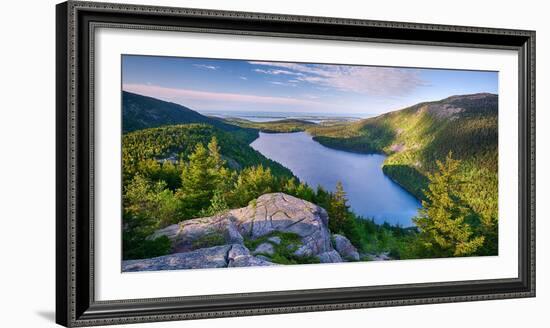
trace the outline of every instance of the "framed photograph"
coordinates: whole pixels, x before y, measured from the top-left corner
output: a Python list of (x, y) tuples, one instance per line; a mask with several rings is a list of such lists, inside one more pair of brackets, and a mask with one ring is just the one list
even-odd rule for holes
[(65, 326), (82, 326), (468, 301), (535, 296), (535, 31), (220, 11), (71, 1), (57, 5), (57, 282), (56, 322)]

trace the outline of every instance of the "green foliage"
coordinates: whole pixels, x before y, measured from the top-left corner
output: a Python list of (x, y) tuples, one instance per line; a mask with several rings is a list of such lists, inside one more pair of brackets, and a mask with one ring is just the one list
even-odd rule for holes
[(241, 171), (234, 186), (234, 190), (231, 194), (229, 202), (232, 206), (243, 206), (263, 194), (272, 192), (276, 189), (277, 181), (271, 173), (270, 169), (264, 169), (262, 165), (259, 166), (245, 169)]
[[(360, 153), (384, 153), (389, 155), (385, 163), (385, 171), (408, 190), (419, 196), (418, 185), (425, 184), (427, 174), (437, 169), (435, 161), (444, 158), (450, 150), (456, 158), (470, 165), (465, 165), (463, 169), (486, 168), (488, 174), (496, 173), (498, 160), (497, 152), (498, 130), (498, 96), (486, 94), (468, 96), (457, 96), (434, 102), (420, 104), (407, 108), (356, 122), (331, 126), (318, 126), (308, 129), (317, 141), (329, 147)], [(453, 108), (460, 108), (460, 111), (453, 111)], [(393, 168), (386, 168), (386, 166), (397, 166)]]
[[(298, 234), (287, 232), (282, 232), (276, 231), (272, 233), (256, 239), (245, 239), (245, 245), (248, 249), (253, 250), (263, 243), (269, 243), (274, 247), (274, 252), (272, 255), (268, 254), (260, 254), (270, 259), (271, 262), (281, 264), (306, 264), (319, 263), (319, 259), (314, 256), (298, 256), (294, 254), (301, 244), (301, 238)], [(279, 237), (282, 241), (278, 244), (271, 241), (268, 239), (275, 236)]]
[[(336, 187), (336, 191), (333, 193), (328, 195), (328, 207), (326, 207), (329, 217), (329, 228), (331, 232), (341, 234), (347, 237), (350, 241), (353, 244), (360, 247), (360, 238), (357, 225), (354, 219), (354, 214), (350, 211), (347, 198), (342, 183), (338, 180)], [(327, 200), (321, 200), (321, 202), (326, 202)], [(320, 197), (326, 197), (324, 194)]]
[(304, 131), (307, 129), (316, 125), (315, 123), (303, 120), (295, 119), (286, 119), (274, 121), (262, 122), (255, 122), (243, 119), (237, 118), (229, 118), (224, 120), (227, 122), (239, 126), (239, 127), (255, 129), (268, 133), (287, 133)]
[[(124, 218), (125, 258), (135, 257), (146, 252), (142, 248), (159, 246), (146, 240), (155, 230), (190, 218), (212, 216), (231, 208), (242, 207), (263, 194), (276, 191), (284, 191), (287, 185), (292, 188), (292, 192), (312, 199), (314, 192), (304, 184), (295, 182), (295, 178), (278, 177), (272, 174), (271, 168), (266, 168), (262, 165), (247, 167), (239, 171), (228, 168), (216, 136), (213, 136), (206, 147), (201, 143), (194, 144), (194, 150), (187, 156), (187, 160), (181, 159), (176, 166), (169, 162), (159, 163), (154, 160), (146, 159), (138, 163), (137, 172), (125, 183), (123, 196)], [(174, 169), (179, 169), (180, 174), (177, 179), (173, 179)], [(174, 183), (171, 187), (163, 179), (169, 179)], [(142, 131), (128, 134), (127, 136), (132, 136)], [(170, 130), (170, 127), (157, 130)], [(154, 143), (150, 147), (157, 147)], [(199, 126), (192, 128), (204, 128)]]
[(332, 196), (330, 200), (330, 204), (327, 210), (330, 218), (329, 223), (329, 227), (331, 231), (338, 233), (340, 229), (344, 226), (344, 223), (348, 220), (349, 216), (349, 207), (347, 204), (347, 199), (346, 194), (344, 191), (342, 183), (338, 180), (336, 187), (336, 192)]
[(423, 202), (419, 217), (413, 220), (420, 230), (420, 237), (424, 247), (435, 256), (441, 257), (474, 255), (483, 244), (485, 239), (483, 235), (475, 235), (471, 225), (475, 223), (475, 214), (466, 205), (462, 198), (461, 188), (462, 182), (458, 173), (460, 162), (451, 158), (453, 154), (449, 153), (444, 163), (437, 160), (438, 172), (429, 175), (430, 184), (426, 193), (426, 198)]
[(384, 174), (391, 178), (394, 182), (400, 185), (412, 194), (418, 199), (424, 198), (424, 191), (427, 187), (428, 183), (428, 179), (414, 167), (408, 165), (392, 164), (385, 164), (382, 168)]
[(123, 133), (151, 128), (172, 125), (196, 123), (201, 124), (207, 124), (223, 131), (231, 132), (234, 136), (238, 136), (247, 144), (253, 141), (258, 135), (257, 131), (250, 129), (244, 129), (234, 125), (226, 123), (219, 119), (205, 116), (189, 108), (173, 103), (129, 92), (122, 91)]
[(181, 187), (178, 191), (178, 196), (182, 201), (184, 208), (182, 209), (187, 217), (193, 217), (197, 215), (200, 210), (209, 208), (215, 191), (219, 191), (223, 190), (224, 177), (221, 169), (223, 165), (215, 137), (213, 137), (209, 144), (207, 149), (200, 143), (196, 145), (195, 150), (189, 157), (189, 162), (183, 165), (181, 177)]
[(156, 257), (166, 255), (170, 253), (171, 247), (171, 242), (166, 236), (162, 236), (153, 240), (143, 239), (137, 238), (133, 238), (128, 234), (123, 234), (123, 260), (136, 259), (142, 259)]
[(393, 112), (360, 121), (329, 126), (318, 126), (306, 130), (314, 135), (314, 139), (329, 147), (361, 153), (383, 153), (388, 155), (383, 166), (384, 173), (420, 200), (426, 200), (424, 192), (428, 187), (430, 175), (438, 171), (437, 161), (445, 158), (450, 151), (460, 164), (455, 173), (462, 181), (457, 192), (460, 196), (464, 206), (469, 209), (469, 223), (474, 235), (485, 236), (485, 242), (475, 251), (477, 255), (498, 255), (498, 96), (489, 94), (477, 95), (454, 96), (440, 101), (424, 103)]
[[(288, 169), (262, 156), (248, 145), (255, 137), (251, 130), (206, 124), (191, 124), (159, 127), (127, 133), (123, 135), (123, 259), (143, 258), (163, 255), (170, 251), (170, 242), (163, 238), (152, 240), (147, 238), (157, 229), (189, 218), (212, 216), (230, 209), (254, 204), (256, 198), (268, 192), (283, 192), (314, 203), (326, 209), (329, 215), (329, 227), (332, 232), (343, 234), (363, 253), (389, 252), (391, 257), (404, 259), (445, 256), (498, 255), (498, 191), (496, 113), (493, 99), (476, 101), (452, 97), (441, 102), (420, 104), (404, 110), (357, 122), (326, 125), (313, 125), (290, 121), (249, 126), (263, 131), (282, 132), (307, 129), (320, 142), (331, 147), (360, 152), (380, 152), (389, 154), (383, 167), (385, 174), (424, 201), (424, 208), (416, 222), (418, 228), (404, 228), (387, 224), (380, 225), (371, 220), (357, 217), (349, 208), (343, 186), (339, 183), (334, 194), (320, 187), (315, 190), (294, 177)], [(276, 251), (271, 260), (280, 264), (316, 263), (317, 258), (297, 258), (293, 253), (298, 242), (295, 235), (279, 235), (285, 242), (275, 247)], [(223, 236), (214, 233), (197, 242), (206, 247), (223, 243)], [(430, 106), (443, 106), (444, 110), (458, 106), (466, 110), (459, 112), (432, 111)], [(245, 243), (252, 249), (270, 236)], [(437, 162), (450, 151), (454, 154), (443, 163)]]
[(173, 223), (178, 218), (178, 203), (172, 191), (166, 188), (165, 182), (158, 182), (154, 183), (140, 175), (136, 175), (129, 185), (126, 187), (123, 199), (124, 216), (127, 220), (126, 224), (133, 226), (134, 221), (137, 229), (142, 229), (146, 226), (148, 230), (145, 233)]
[(135, 174), (139, 174), (154, 181), (163, 180), (174, 191), (180, 183), (181, 163), (186, 160), (195, 151), (198, 144), (206, 145), (214, 136), (217, 141), (219, 149), (219, 156), (227, 162), (227, 166), (235, 170), (260, 165), (270, 169), (274, 175), (292, 177), (290, 170), (275, 162), (266, 158), (258, 152), (253, 149), (243, 140), (237, 137), (233, 133), (225, 132), (208, 125), (194, 124), (168, 126), (131, 132), (123, 135), (122, 157), (123, 182), (125, 186)]
[[(360, 242), (358, 248), (363, 252), (369, 254), (378, 254), (388, 252), (390, 257), (394, 259), (404, 259), (425, 258), (425, 255), (419, 251), (417, 245), (418, 233), (416, 227), (403, 228), (399, 226), (391, 225), (389, 223), (379, 224), (375, 223), (374, 220), (355, 217), (354, 220), (359, 234)], [(364, 260), (369, 258), (362, 258)]]
[(389, 146), (396, 134), (389, 124), (381, 120), (376, 120), (365, 126), (361, 125), (362, 121), (349, 123), (348, 127), (340, 125), (324, 127), (318, 127), (307, 130), (314, 135), (314, 140), (328, 147), (354, 152), (363, 153), (381, 153), (385, 147)]
[[(319, 187), (316, 191), (293, 178), (279, 178), (272, 175), (269, 169), (265, 169), (261, 166), (248, 168), (238, 172), (227, 169), (217, 151), (216, 140), (212, 139), (208, 147), (198, 146), (182, 167), (182, 184), (175, 193), (162, 182), (153, 182), (139, 175), (135, 177), (126, 189), (124, 197), (125, 216), (124, 249), (126, 258), (137, 258), (146, 254), (153, 256), (163, 255), (152, 246), (159, 245), (146, 239), (156, 229), (188, 218), (212, 216), (228, 209), (250, 205), (254, 206), (257, 197), (267, 192), (284, 192), (315, 203), (327, 209), (331, 231), (345, 236), (360, 250), (377, 252), (390, 251), (394, 257), (413, 258), (404, 248), (410, 234), (404, 240), (400, 229), (388, 225), (380, 226), (371, 221), (356, 217), (347, 204), (346, 194), (341, 183), (337, 185), (335, 194)], [(255, 240), (246, 240), (245, 244), (252, 250), (272, 236), (279, 236), (282, 240), (281, 245), (274, 246), (276, 253), (269, 258), (275, 263), (290, 264), (319, 263), (317, 257), (300, 257), (293, 254), (300, 243), (300, 237), (295, 234), (278, 232)], [(225, 243), (223, 235), (214, 232), (197, 241), (196, 247), (210, 247)], [(189, 182), (194, 186), (187, 190), (182, 186)], [(211, 199), (201, 198), (206, 194), (211, 195)], [(163, 251), (169, 251), (168, 245)], [(147, 254), (146, 249), (152, 249)]]
[(206, 209), (201, 209), (198, 216), (201, 217), (207, 217), (215, 215), (226, 211), (230, 208), (229, 207), (226, 202), (224, 194), (219, 190), (215, 190), (214, 193), (210, 203), (210, 206)]
[(153, 183), (137, 174), (126, 188), (123, 199), (123, 258), (127, 259), (144, 258), (165, 255), (169, 251), (170, 247), (163, 239), (157, 240), (149, 240), (147, 239), (154, 231), (167, 225), (179, 221), (178, 202), (171, 190), (167, 189), (165, 183), (161, 182)]
[(212, 232), (202, 236), (194, 241), (192, 246), (195, 249), (213, 247), (215, 246), (224, 245), (226, 242), (224, 235), (221, 233), (216, 231), (212, 231)]

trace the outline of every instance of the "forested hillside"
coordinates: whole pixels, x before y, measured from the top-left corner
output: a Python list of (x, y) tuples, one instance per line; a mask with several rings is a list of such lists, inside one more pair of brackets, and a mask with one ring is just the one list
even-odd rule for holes
[[(168, 168), (186, 159), (194, 151), (197, 144), (206, 145), (214, 136), (219, 140), (220, 152), (229, 167), (239, 170), (248, 167), (260, 165), (271, 170), (274, 175), (292, 177), (292, 172), (278, 163), (268, 159), (250, 147), (240, 136), (236, 136), (231, 132), (223, 131), (208, 124), (181, 124), (141, 130), (125, 134), (123, 138), (122, 156), (124, 181), (128, 181), (138, 173), (147, 176), (162, 174), (162, 171), (171, 171)], [(176, 177), (167, 180), (173, 181)]]
[(243, 141), (250, 143), (258, 136), (258, 132), (253, 129), (242, 128), (238, 126), (226, 123), (219, 119), (205, 116), (187, 107), (170, 102), (163, 101), (158, 99), (137, 94), (123, 91), (122, 98), (123, 132), (125, 133), (138, 130), (169, 125), (196, 123), (202, 123), (210, 125), (224, 131), (230, 131), (234, 136), (241, 137)]
[(425, 191), (428, 186), (428, 176), (438, 169), (437, 160), (442, 160), (449, 154), (461, 163), (457, 170), (461, 184), (461, 198), (469, 208), (473, 209), (476, 216), (473, 221), (482, 222), (496, 231), (498, 216), (498, 95), (484, 93), (450, 97), (440, 101), (421, 103), (411, 107), (345, 125), (337, 125), (329, 127), (317, 127), (308, 129), (316, 141), (328, 147), (362, 153), (383, 153), (388, 155), (383, 167), (384, 173), (420, 199), (425, 199)]
[[(210, 216), (244, 206), (265, 193), (282, 192), (309, 201), (327, 209), (330, 232), (345, 235), (364, 255), (386, 252), (393, 258), (418, 258), (498, 254), (498, 188), (497, 165), (498, 159), (497, 96), (489, 94), (454, 96), (440, 101), (424, 103), (369, 119), (349, 123), (341, 122), (321, 125), (295, 120), (268, 123), (242, 122), (228, 122), (203, 116), (185, 107), (150, 98), (124, 92), (123, 118), (128, 131), (123, 136), (122, 159), (123, 163), (124, 259), (146, 258), (166, 254), (169, 246), (166, 239), (147, 239), (155, 230), (188, 219)], [(329, 147), (361, 153), (380, 152), (388, 155), (383, 167), (386, 174), (423, 201), (419, 216), (413, 220), (417, 227), (405, 228), (374, 224), (372, 220), (358, 216), (349, 208), (343, 186), (339, 182), (334, 193), (321, 188), (315, 189), (297, 180), (290, 170), (255, 151), (249, 145), (258, 135), (258, 130), (277, 132), (308, 131), (319, 142)], [(308, 259), (287, 259), (299, 263), (307, 263)]]
[(245, 128), (250, 128), (259, 130), (263, 132), (272, 133), (287, 133), (303, 131), (311, 127), (316, 126), (316, 124), (312, 122), (307, 121), (298, 119), (284, 119), (275, 121), (261, 122), (255, 122), (248, 120), (237, 118), (227, 118), (223, 121)]

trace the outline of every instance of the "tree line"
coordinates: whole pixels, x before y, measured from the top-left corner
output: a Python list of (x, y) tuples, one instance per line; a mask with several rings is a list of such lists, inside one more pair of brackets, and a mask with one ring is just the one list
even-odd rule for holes
[(202, 143), (197, 143), (192, 153), (185, 159), (174, 164), (170, 161), (158, 161), (146, 159), (138, 163), (136, 171), (132, 177), (127, 177), (123, 191), (124, 247), (123, 258), (128, 259), (165, 255), (169, 248), (168, 240), (151, 240), (147, 238), (157, 229), (192, 218), (211, 216), (229, 209), (247, 206), (253, 200), (266, 193), (283, 192), (317, 204), (327, 209), (330, 219), (330, 229), (334, 232), (339, 232), (350, 237), (356, 245), (360, 243), (352, 228), (350, 211), (341, 183), (339, 183), (334, 194), (320, 187), (316, 190), (292, 177), (273, 175), (270, 169), (260, 165), (244, 168), (240, 170), (229, 168), (221, 154), (218, 139), (214, 136), (206, 146)]
[(143, 159), (138, 162), (132, 176), (126, 176), (123, 191), (123, 259), (147, 258), (167, 254), (170, 248), (169, 240), (164, 237), (154, 240), (146, 238), (157, 229), (192, 218), (212, 216), (230, 209), (246, 206), (253, 200), (265, 193), (283, 192), (319, 205), (327, 210), (329, 217), (329, 228), (332, 233), (344, 234), (362, 253), (389, 252), (391, 257), (403, 259), (496, 254), (498, 230), (494, 221), (481, 218), (463, 199), (463, 192), (471, 183), (468, 178), (460, 174), (461, 161), (453, 159), (451, 153), (442, 161), (437, 161), (437, 171), (429, 175), (424, 199), (418, 217), (414, 219), (415, 227), (407, 228), (386, 224), (377, 224), (371, 219), (358, 216), (350, 209), (343, 185), (339, 181), (333, 193), (321, 187), (314, 189), (294, 177), (273, 175), (272, 170), (261, 165), (232, 169), (223, 158), (217, 137), (213, 136), (207, 144), (197, 143), (187, 157), (182, 155), (178, 161)]

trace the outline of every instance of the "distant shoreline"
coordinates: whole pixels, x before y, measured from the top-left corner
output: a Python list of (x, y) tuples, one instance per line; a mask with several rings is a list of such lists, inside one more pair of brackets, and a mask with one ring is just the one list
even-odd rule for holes
[(273, 122), (288, 119), (294, 119), (314, 122), (331, 121), (335, 120), (342, 121), (354, 121), (376, 116), (375, 114), (368, 114), (356, 115), (349, 113), (339, 114), (335, 115), (330, 113), (313, 113), (291, 112), (257, 112), (249, 111), (251, 112), (240, 111), (236, 112), (226, 111), (201, 111), (200, 113), (207, 116), (225, 119), (241, 119), (253, 122)]

